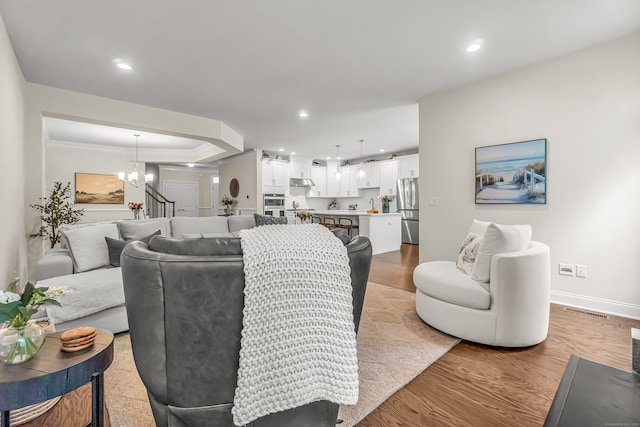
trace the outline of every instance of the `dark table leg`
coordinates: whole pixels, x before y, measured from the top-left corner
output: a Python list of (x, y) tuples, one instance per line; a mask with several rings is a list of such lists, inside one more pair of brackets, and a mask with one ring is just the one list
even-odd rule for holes
[(104, 417), (104, 413), (103, 409), (104, 405), (104, 387), (103, 380), (104, 378), (103, 373), (94, 373), (92, 376), (92, 427), (103, 427)]
[(2, 411), (2, 414), (1, 427), (9, 427), (10, 425), (10, 411)]

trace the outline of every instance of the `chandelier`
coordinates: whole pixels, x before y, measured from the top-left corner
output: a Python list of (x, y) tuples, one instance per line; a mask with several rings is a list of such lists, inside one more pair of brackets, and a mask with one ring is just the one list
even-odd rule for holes
[(338, 162), (337, 163), (336, 169), (335, 176), (336, 181), (340, 181), (341, 179), (342, 174), (340, 168), (340, 159), (339, 149), (340, 145), (336, 145), (337, 154), (336, 158)]
[[(126, 175), (127, 182), (133, 186), (137, 188), (149, 181), (153, 181), (153, 174), (145, 174), (145, 170), (142, 165), (139, 161), (138, 154), (138, 138), (141, 136), (138, 134), (134, 134), (136, 141), (136, 147), (135, 164), (132, 171)], [(118, 172), (118, 179), (125, 180), (125, 172)]]

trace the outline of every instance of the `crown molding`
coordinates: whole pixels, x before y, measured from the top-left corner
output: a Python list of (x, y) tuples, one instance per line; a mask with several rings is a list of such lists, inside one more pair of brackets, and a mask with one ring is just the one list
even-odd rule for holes
[(174, 165), (156, 165), (160, 171), (174, 171), (196, 173), (218, 173), (219, 171), (217, 167), (193, 167)]

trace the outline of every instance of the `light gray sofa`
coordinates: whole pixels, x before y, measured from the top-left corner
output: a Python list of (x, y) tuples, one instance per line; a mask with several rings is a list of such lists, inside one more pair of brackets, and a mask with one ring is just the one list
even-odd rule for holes
[(61, 300), (61, 307), (47, 306), (45, 315), (54, 321), (57, 330), (61, 331), (81, 326), (90, 326), (108, 330), (114, 333), (127, 331), (129, 327), (126, 314), (121, 270), (119, 266), (120, 254), (126, 242), (138, 240), (149, 240), (152, 235), (158, 234), (169, 237), (190, 239), (205, 237), (237, 237), (240, 230), (255, 227), (255, 218), (251, 215), (232, 216), (159, 218), (143, 220), (121, 220), (74, 224), (61, 227), (62, 241), (60, 247), (49, 250), (36, 264), (35, 280), (39, 286), (67, 286), (73, 291)]

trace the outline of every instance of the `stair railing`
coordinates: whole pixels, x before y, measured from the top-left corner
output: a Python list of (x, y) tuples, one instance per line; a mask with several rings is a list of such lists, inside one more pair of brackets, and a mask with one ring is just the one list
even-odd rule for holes
[(148, 183), (145, 186), (147, 214), (148, 218), (166, 217), (170, 218), (175, 216), (175, 201), (168, 200), (166, 197), (156, 190)]

